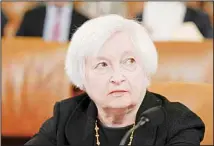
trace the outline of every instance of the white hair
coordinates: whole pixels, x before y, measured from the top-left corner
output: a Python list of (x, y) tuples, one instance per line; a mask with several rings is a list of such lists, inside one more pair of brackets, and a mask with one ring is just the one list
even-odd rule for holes
[(80, 89), (84, 88), (83, 82), (85, 77), (85, 59), (88, 55), (97, 53), (101, 49), (104, 44), (114, 33), (119, 32), (127, 32), (136, 49), (138, 50), (141, 56), (144, 71), (149, 78), (155, 73), (157, 69), (158, 59), (156, 49), (153, 42), (149, 36), (147, 32), (143, 26), (139, 24), (134, 20), (130, 20), (118, 15), (114, 14), (102, 16), (90, 20), (86, 22), (81, 26), (77, 30), (73, 35), (71, 42), (68, 49), (66, 58), (65, 63), (65, 69), (68, 76), (71, 82)]

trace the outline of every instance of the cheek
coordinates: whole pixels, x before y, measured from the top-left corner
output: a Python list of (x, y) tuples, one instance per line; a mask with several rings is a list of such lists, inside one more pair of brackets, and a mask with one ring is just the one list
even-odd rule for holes
[(104, 75), (99, 75), (95, 74), (92, 72), (93, 73), (89, 73), (87, 80), (88, 83), (92, 86), (99, 87), (97, 88), (102, 88), (106, 86), (108, 82), (108, 77)]
[(108, 90), (108, 80), (106, 76), (99, 76), (92, 73), (89, 73), (86, 79), (85, 86), (86, 84), (86, 91), (92, 99), (93, 100), (100, 100), (101, 98), (101, 97), (105, 96)]
[(129, 83), (131, 86), (134, 93), (135, 94), (140, 94), (144, 91), (145, 91), (147, 87), (149, 82), (148, 83), (148, 79), (147, 77), (143, 72), (143, 71), (139, 69), (139, 70), (136, 71), (136, 72), (129, 76)]

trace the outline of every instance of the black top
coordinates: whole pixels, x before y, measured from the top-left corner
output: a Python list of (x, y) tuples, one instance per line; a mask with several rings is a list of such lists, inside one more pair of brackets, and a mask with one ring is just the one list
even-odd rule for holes
[[(117, 146), (119, 145), (121, 140), (128, 130), (129, 131), (133, 126), (134, 125), (125, 126), (127, 127), (113, 128), (104, 126), (98, 119), (99, 135), (100, 144), (103, 146)], [(127, 145), (129, 142), (129, 138), (127, 141)], [(96, 137), (95, 139), (95, 144), (96, 142)]]
[[(205, 130), (205, 126), (201, 119), (194, 113), (192, 111), (182, 104), (177, 102), (171, 102), (161, 95), (157, 94), (147, 91), (143, 101), (137, 113), (135, 124), (140, 120), (140, 115), (146, 110), (156, 106), (161, 106), (165, 111), (166, 115), (162, 124), (156, 125), (154, 126), (148, 123), (143, 126), (139, 127), (134, 133), (134, 138), (132, 142), (133, 145), (163, 145), (167, 146), (172, 145), (200, 145), (200, 143), (203, 139)], [(78, 96), (67, 99), (56, 103), (54, 110), (53, 117), (44, 122), (37, 134), (29, 141), (24, 145), (43, 145), (56, 146), (69, 145), (73, 146), (80, 145), (85, 145), (92, 146), (96, 145), (95, 132), (95, 122), (97, 118), (97, 109), (94, 103), (87, 94), (83, 94)], [(101, 142), (104, 141), (105, 143), (105, 134), (112, 131), (107, 130), (103, 129), (104, 133), (100, 135), (102, 136)], [(118, 137), (118, 139), (123, 135), (126, 130), (115, 133)], [(119, 139), (115, 142), (118, 143)]]

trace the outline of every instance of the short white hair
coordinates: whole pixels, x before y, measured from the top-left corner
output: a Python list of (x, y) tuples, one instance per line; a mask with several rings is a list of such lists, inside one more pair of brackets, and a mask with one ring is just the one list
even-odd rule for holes
[(149, 78), (155, 73), (157, 69), (158, 59), (156, 48), (153, 42), (144, 27), (140, 24), (134, 20), (130, 20), (118, 15), (114, 14), (102, 16), (86, 21), (83, 25), (79, 27), (73, 35), (71, 42), (68, 49), (67, 54), (65, 61), (65, 69), (68, 76), (73, 85), (77, 86), (78, 88), (83, 89), (84, 87), (83, 83), (85, 76), (85, 59), (88, 55), (97, 53), (101, 49), (104, 44), (114, 33), (119, 32), (127, 32), (135, 47), (140, 52), (144, 71)]

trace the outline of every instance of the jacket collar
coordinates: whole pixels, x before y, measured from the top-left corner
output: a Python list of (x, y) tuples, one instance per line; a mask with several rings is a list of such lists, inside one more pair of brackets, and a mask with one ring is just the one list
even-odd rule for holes
[(194, 21), (194, 16), (193, 18), (194, 14), (194, 9), (187, 7), (185, 17), (184, 18), (184, 22), (193, 21)]
[[(87, 97), (84, 102), (86, 103), (81, 103), (87, 105), (88, 102), (88, 106), (89, 107), (80, 109), (83, 106), (79, 106), (79, 107), (71, 116), (68, 121), (66, 125), (65, 134), (70, 145), (77, 144), (77, 145), (86, 143), (89, 145), (94, 145), (95, 136), (95, 132), (94, 130), (95, 126), (95, 122), (97, 115), (97, 109), (95, 103), (88, 98), (90, 97)], [(135, 132), (136, 134), (141, 136), (141, 138), (137, 138), (133, 140), (133, 143), (138, 144), (147, 144), (152, 145), (155, 139), (156, 127), (148, 128), (142, 126)], [(136, 123), (139, 119), (141, 113), (148, 109), (152, 107), (157, 106), (162, 104), (161, 100), (153, 94), (151, 92), (147, 91), (144, 99), (137, 113), (136, 119)], [(147, 138), (143, 139), (142, 137), (144, 136)]]

